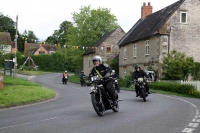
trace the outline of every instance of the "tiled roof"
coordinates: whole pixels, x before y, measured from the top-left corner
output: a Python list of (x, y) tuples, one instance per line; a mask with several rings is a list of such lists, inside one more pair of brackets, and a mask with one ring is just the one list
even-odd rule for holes
[(12, 43), (11, 37), (9, 32), (0, 32), (0, 43), (5, 44), (12, 45), (13, 41)]
[(170, 17), (180, 6), (185, 0), (180, 0), (168, 6), (144, 18), (139, 19), (137, 23), (133, 26), (125, 36), (119, 43), (119, 46), (122, 46), (130, 43), (133, 42), (140, 40), (155, 34), (166, 22)]
[[(113, 30), (109, 32), (104, 34), (97, 42), (92, 45), (92, 47), (97, 47), (103, 43), (116, 29)], [(85, 55), (87, 55), (94, 52), (96, 51), (92, 49), (88, 49), (84, 54)]]

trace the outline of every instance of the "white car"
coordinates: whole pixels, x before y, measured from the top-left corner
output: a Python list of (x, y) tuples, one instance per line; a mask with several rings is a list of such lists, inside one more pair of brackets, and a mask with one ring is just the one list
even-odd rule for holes
[(156, 81), (155, 80), (154, 76), (155, 78), (155, 72), (153, 71), (145, 71), (149, 77), (148, 82)]

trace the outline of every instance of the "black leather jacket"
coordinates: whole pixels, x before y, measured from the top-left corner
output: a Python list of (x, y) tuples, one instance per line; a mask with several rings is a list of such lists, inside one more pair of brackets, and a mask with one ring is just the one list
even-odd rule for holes
[(144, 78), (144, 77), (148, 78), (148, 77), (145, 71), (141, 70), (139, 71), (135, 71), (132, 76), (132, 81), (137, 80), (139, 78)]
[[(93, 76), (98, 75), (98, 73), (96, 71), (97, 70), (103, 78), (107, 73), (111, 73), (110, 74), (112, 73), (112, 69), (103, 65), (104, 64), (101, 64), (97, 67), (95, 67), (92, 69), (90, 74), (89, 75), (89, 79), (90, 81), (90, 77)], [(94, 69), (96, 68), (96, 70)]]

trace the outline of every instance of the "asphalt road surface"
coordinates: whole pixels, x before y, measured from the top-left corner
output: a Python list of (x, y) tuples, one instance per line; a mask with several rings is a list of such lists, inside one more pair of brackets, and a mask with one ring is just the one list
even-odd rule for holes
[(62, 85), (61, 80), (62, 74), (49, 74), (35, 77), (27, 77), (28, 79), (41, 84), (46, 87), (52, 88), (57, 92), (57, 96), (53, 99), (40, 103), (24, 106), (0, 110), (0, 133), (182, 133), (200, 133), (200, 112), (199, 114), (200, 106), (200, 99), (183, 98), (156, 94), (151, 94), (147, 99), (146, 103), (142, 101), (142, 99), (135, 97), (135, 92), (127, 91), (122, 91), (119, 95), (122, 100), (119, 104), (120, 110), (117, 114), (111, 110), (106, 112), (103, 117), (99, 117), (95, 112), (92, 105), (90, 97), (90, 87), (82, 87), (77, 84), (69, 83), (66, 85)]

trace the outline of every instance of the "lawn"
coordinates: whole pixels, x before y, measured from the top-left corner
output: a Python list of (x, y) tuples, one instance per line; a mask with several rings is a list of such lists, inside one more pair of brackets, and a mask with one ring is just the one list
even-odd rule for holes
[(68, 77), (70, 78), (69, 79), (68, 78), (69, 82), (71, 82), (75, 83), (80, 84), (80, 80), (79, 75), (73, 75)]
[(2, 89), (0, 89), (0, 108), (4, 108), (9, 107), (23, 105), (31, 103), (33, 103), (45, 100), (52, 98), (56, 95), (54, 91), (50, 89), (43, 87), (40, 85), (27, 80), (16, 78), (14, 78), (6, 76), (5, 78), (4, 76), (4, 88)]

